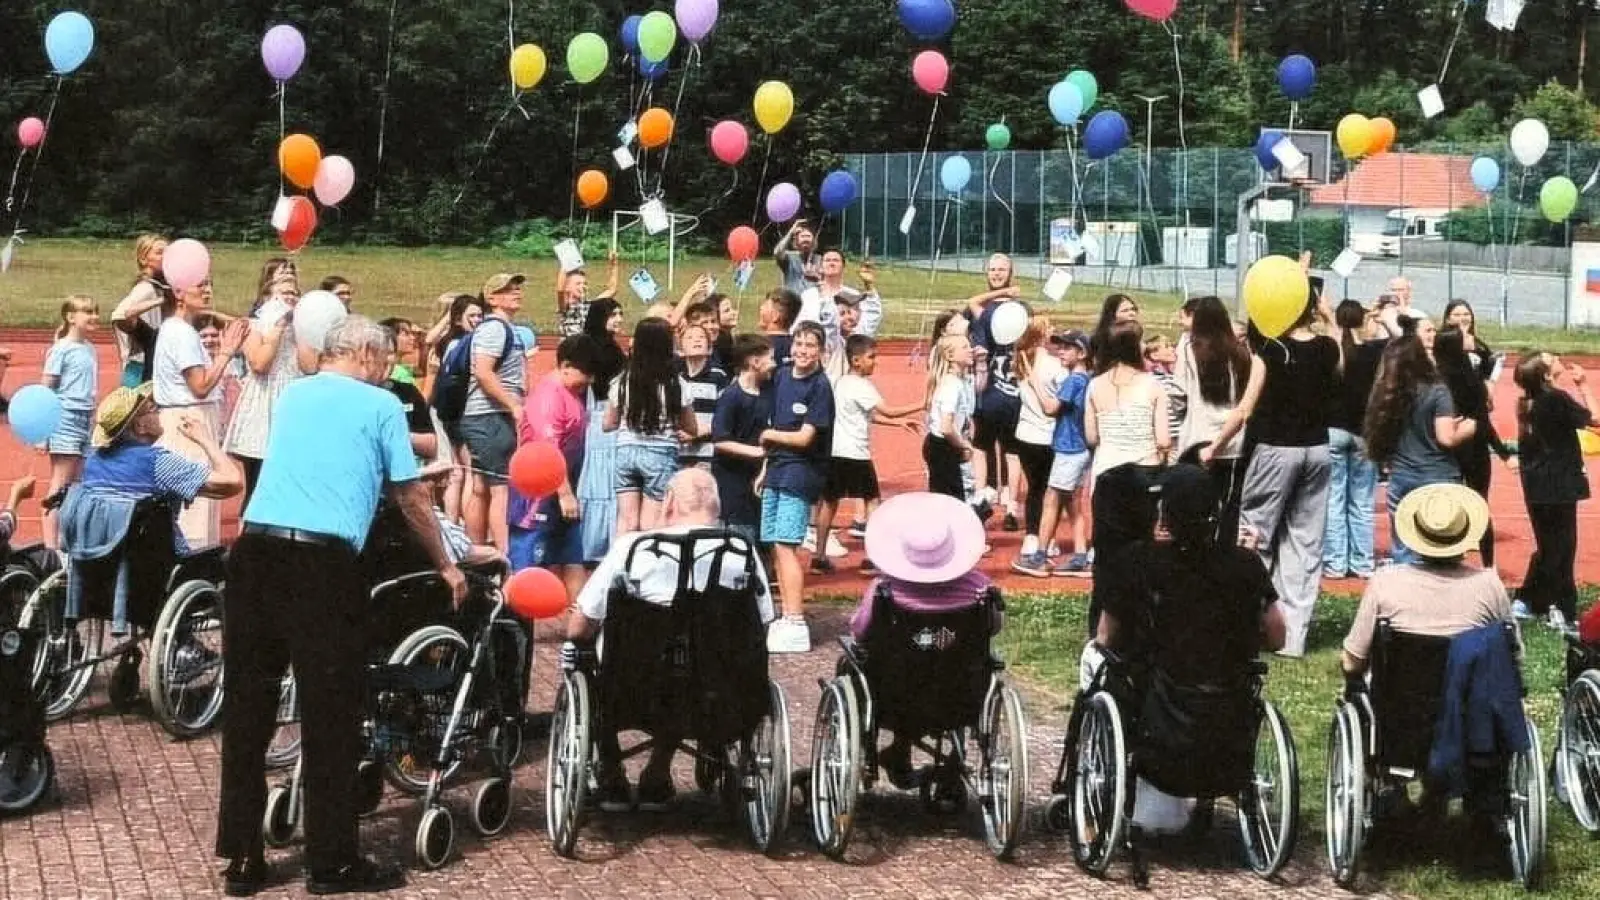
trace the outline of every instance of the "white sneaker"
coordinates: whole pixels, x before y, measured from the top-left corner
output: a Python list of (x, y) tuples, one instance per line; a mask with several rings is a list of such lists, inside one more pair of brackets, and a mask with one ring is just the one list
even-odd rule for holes
[(1565, 631), (1567, 628), (1567, 622), (1566, 618), (1560, 609), (1553, 607), (1548, 612), (1547, 622), (1550, 628), (1557, 631)]
[(808, 625), (803, 618), (791, 618), (786, 616), (778, 619), (769, 626), (767, 637), (767, 648), (769, 653), (804, 653), (811, 651), (811, 639)]
[[(825, 555), (830, 558), (839, 558), (849, 555), (849, 550), (840, 541), (836, 532), (830, 532)], [(814, 528), (809, 528), (801, 547), (803, 551), (816, 553), (816, 534)]]
[(1039, 548), (1039, 542), (1037, 537), (1032, 535), (1024, 536), (1020, 552), (1020, 556), (1029, 556), (1038, 552)]

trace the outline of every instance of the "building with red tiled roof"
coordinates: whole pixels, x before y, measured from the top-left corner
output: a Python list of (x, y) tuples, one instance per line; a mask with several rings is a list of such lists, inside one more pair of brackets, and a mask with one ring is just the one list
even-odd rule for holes
[(1394, 256), (1399, 253), (1401, 240), (1441, 240), (1440, 226), (1446, 215), (1455, 210), (1482, 206), (1486, 199), (1473, 185), (1470, 173), (1472, 157), (1420, 153), (1386, 153), (1361, 161), (1343, 179), (1311, 189), (1308, 213), (1326, 215), (1342, 215), (1348, 210), (1348, 245), (1362, 255)]

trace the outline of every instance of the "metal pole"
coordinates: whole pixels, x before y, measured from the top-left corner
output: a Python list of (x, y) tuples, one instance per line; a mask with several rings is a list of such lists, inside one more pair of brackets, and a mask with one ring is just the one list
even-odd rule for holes
[[(1454, 271), (1454, 235), (1445, 235), (1447, 246), (1447, 302), (1455, 296), (1453, 281)], [(1450, 176), (1447, 180), (1447, 206), (1449, 210), (1447, 215), (1453, 217), (1455, 210), (1453, 194), (1454, 178)], [(1447, 150), (1449, 160), (1454, 160), (1454, 147), (1452, 143)]]
[(987, 200), (992, 187), (990, 180), (989, 155), (987, 149), (982, 156), (983, 173), (981, 221), (982, 237), (981, 245), (986, 247), (988, 243), (987, 216), (988, 205)]
[(1236, 252), (1235, 299), (1236, 315), (1242, 317), (1246, 314), (1244, 302), (1244, 285), (1246, 273), (1253, 262), (1253, 235), (1251, 231), (1250, 205), (1259, 198), (1265, 197), (1275, 184), (1264, 181), (1252, 187), (1239, 195), (1236, 208)]

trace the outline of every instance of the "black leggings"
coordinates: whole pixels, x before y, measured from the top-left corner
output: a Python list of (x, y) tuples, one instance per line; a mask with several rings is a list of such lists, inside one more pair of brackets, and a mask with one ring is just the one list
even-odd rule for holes
[(1048, 536), (1038, 534), (1043, 502), (1048, 486), (1048, 478), (1054, 459), (1054, 451), (1050, 445), (1038, 445), (1018, 440), (1016, 448), (1022, 472), (1026, 480), (1025, 519), (1025, 534), (1037, 536), (1042, 544), (1048, 544)]
[(234, 459), (239, 463), (243, 471), (245, 483), (242, 501), (241, 510), (246, 506), (253, 495), (258, 484), (262, 466), (262, 460), (238, 455), (234, 455)]
[[(1476, 444), (1458, 458), (1463, 483), (1481, 496), (1487, 501), (1491, 482), (1491, 468), (1488, 446)], [(1480, 541), (1480, 554), (1483, 566), (1490, 569), (1494, 566), (1494, 550), (1495, 540), (1492, 520)]]
[(1536, 550), (1529, 563), (1528, 571), (1519, 596), (1536, 615), (1543, 615), (1552, 607), (1559, 609), (1570, 624), (1576, 620), (1576, 592), (1574, 570), (1577, 542), (1576, 503), (1528, 504)]
[(923, 447), (923, 456), (928, 468), (928, 492), (942, 494), (966, 501), (961, 467), (963, 460), (961, 453), (942, 436), (929, 434), (925, 439)]

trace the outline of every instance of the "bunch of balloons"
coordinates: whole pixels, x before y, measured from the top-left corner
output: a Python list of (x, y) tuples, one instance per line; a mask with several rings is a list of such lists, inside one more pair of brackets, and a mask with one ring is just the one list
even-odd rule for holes
[(1048, 96), (1048, 106), (1053, 117), (1059, 125), (1068, 126), (1077, 124), (1083, 114), (1093, 108), (1098, 96), (1098, 84), (1094, 75), (1086, 70), (1078, 69), (1072, 71), (1060, 82), (1052, 87)]
[(1347, 159), (1353, 160), (1386, 152), (1390, 149), (1397, 135), (1393, 122), (1385, 117), (1369, 119), (1364, 115), (1352, 113), (1342, 118), (1336, 127), (1336, 139), (1343, 154)]
[[(281, 174), (288, 183), (303, 190), (310, 190), (323, 206), (336, 206), (348, 196), (353, 188), (356, 176), (353, 164), (345, 156), (335, 155), (324, 156), (316, 140), (307, 134), (292, 134), (285, 137), (279, 145), (278, 161)], [(282, 242), (286, 250), (293, 252), (302, 248), (309, 240), (317, 225), (317, 215), (314, 207), (306, 197), (292, 197), (287, 200), (292, 205), (285, 226), (279, 229)]]

